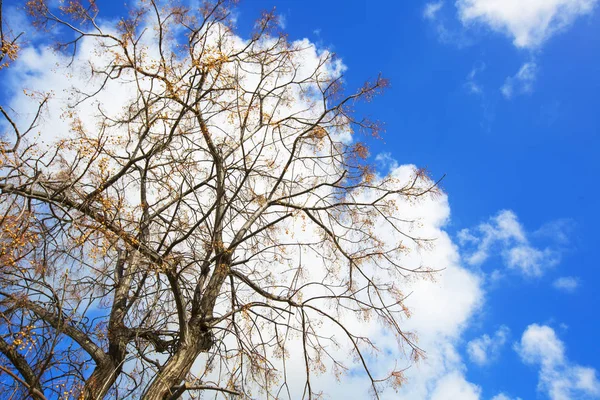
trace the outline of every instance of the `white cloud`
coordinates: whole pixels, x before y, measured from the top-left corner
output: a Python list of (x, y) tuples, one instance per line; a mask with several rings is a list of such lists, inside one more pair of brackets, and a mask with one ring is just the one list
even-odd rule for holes
[(437, 2), (427, 3), (424, 9), (423, 14), (424, 18), (432, 20), (435, 19), (437, 14), (441, 9), (444, 5), (444, 1), (439, 1)]
[(481, 393), (481, 388), (465, 380), (464, 376), (456, 372), (447, 375), (439, 381), (437, 386), (431, 397), (431, 400), (453, 400), (457, 399), (466, 400), (479, 400)]
[(559, 365), (565, 362), (565, 350), (563, 342), (558, 339), (554, 330), (548, 326), (541, 326), (536, 324), (532, 324), (527, 327), (521, 338), (520, 344), (517, 345), (517, 351), (524, 362), (531, 364), (539, 364), (547, 366)]
[(456, 4), (461, 21), (466, 25), (476, 23), (483, 24), (495, 31), (502, 32), (511, 38), (515, 46), (522, 48), (535, 48), (540, 46), (555, 33), (568, 27), (576, 18), (591, 12), (598, 0), (457, 0)]
[(554, 251), (547, 248), (543, 250), (540, 250), (528, 245), (519, 245), (506, 250), (503, 256), (504, 256), (506, 264), (510, 268), (517, 269), (526, 276), (542, 276), (547, 268), (553, 267), (559, 263), (560, 259), (559, 255)]
[(468, 264), (478, 266), (482, 264), (494, 255), (500, 255), (506, 267), (516, 270), (525, 276), (534, 277), (542, 276), (546, 270), (558, 264), (560, 260), (560, 254), (557, 250), (550, 248), (541, 249), (532, 245), (526, 232), (515, 213), (509, 210), (503, 210), (486, 222), (473, 229), (463, 229), (458, 234), (459, 241)]
[(571, 240), (570, 237), (575, 227), (575, 222), (570, 219), (557, 219), (559, 220), (552, 221), (545, 224), (533, 233), (536, 237), (549, 238), (553, 240), (557, 243), (561, 245), (568, 245)]
[(553, 282), (553, 287), (559, 290), (566, 292), (573, 292), (577, 290), (580, 284), (579, 279), (575, 277), (565, 276), (567, 277), (561, 277), (557, 279)]
[(500, 393), (492, 398), (491, 400), (520, 400), (522, 399), (518, 397), (514, 399), (503, 393)]
[(471, 265), (480, 265), (490, 257), (490, 253), (494, 245), (500, 242), (507, 244), (513, 242), (522, 243), (526, 242), (525, 233), (516, 215), (512, 211), (506, 210), (501, 211), (487, 223), (480, 224), (475, 230), (469, 229), (463, 229), (458, 234), (458, 238), (461, 246), (470, 245), (475, 245), (476, 249), (467, 258), (467, 262)]
[(489, 335), (485, 334), (478, 338), (471, 341), (467, 344), (467, 352), (471, 361), (476, 364), (481, 366), (486, 365), (498, 357), (500, 351), (506, 342), (510, 332), (509, 328), (505, 326), (501, 326), (491, 337)]
[(395, 160), (390, 152), (382, 152), (384, 153), (379, 153), (375, 158), (375, 160), (378, 165), (380, 171), (391, 170), (398, 168), (398, 164), (397, 160)]
[(506, 78), (504, 85), (500, 89), (503, 95), (509, 100), (515, 94), (527, 94), (533, 92), (533, 85), (537, 77), (538, 67), (535, 62), (528, 62), (523, 64), (519, 70), (514, 76)]
[(551, 400), (566, 400), (578, 398), (600, 397), (600, 382), (597, 378), (595, 369), (581, 366), (572, 362), (566, 357), (564, 344), (557, 336), (554, 330), (550, 326), (531, 324), (524, 332), (520, 342), (514, 346), (523, 362), (540, 367), (539, 373), (538, 390), (547, 394)]
[(441, 13), (445, 5), (445, 1), (441, 0), (427, 3), (423, 9), (423, 19), (429, 22), (436, 32), (440, 42), (453, 45), (462, 48), (471, 44), (471, 40), (465, 33), (461, 26), (449, 16), (449, 13)]
[(467, 80), (465, 85), (470, 93), (479, 95), (483, 94), (483, 90), (482, 86), (478, 83), (476, 79), (477, 75), (484, 71), (486, 67), (485, 63), (480, 63), (474, 67), (467, 76)]
[(285, 29), (287, 25), (287, 19), (286, 15), (282, 14), (278, 14), (280, 15), (277, 15), (277, 22), (278, 26), (282, 29)]
[[(411, 294), (407, 300), (407, 305), (411, 311), (411, 318), (405, 321), (405, 329), (417, 333), (420, 347), (426, 350), (426, 359), (406, 371), (407, 382), (398, 393), (390, 393), (389, 399), (399, 400), (424, 399), (450, 399), (454, 397), (439, 397), (447, 392), (465, 394), (454, 398), (477, 399), (478, 388), (467, 381), (464, 376), (465, 366), (457, 349), (462, 335), (472, 316), (483, 304), (482, 282), (479, 277), (461, 266), (457, 247), (443, 229), (449, 221), (450, 211), (447, 195), (443, 195), (434, 199), (429, 199), (410, 209), (410, 216), (418, 220), (420, 227), (418, 231), (422, 236), (436, 237), (434, 251), (412, 252), (406, 260), (408, 266), (418, 263), (425, 266), (444, 265), (446, 269), (435, 276), (435, 281), (417, 280), (409, 283), (402, 289)], [(392, 169), (389, 175), (401, 181), (409, 177), (413, 167), (404, 165)], [(349, 390), (331, 394), (331, 398), (363, 398)], [(391, 366), (397, 361), (393, 357), (379, 358), (380, 363), (388, 362)], [(392, 349), (395, 343), (389, 342)], [(388, 162), (394, 161), (386, 157)]]

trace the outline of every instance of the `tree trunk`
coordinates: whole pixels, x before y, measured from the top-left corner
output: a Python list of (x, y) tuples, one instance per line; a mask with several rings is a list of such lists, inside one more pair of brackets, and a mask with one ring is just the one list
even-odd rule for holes
[(94, 370), (92, 374), (87, 380), (84, 387), (83, 395), (83, 399), (88, 400), (98, 400), (103, 399), (108, 391), (113, 385), (119, 375), (118, 367), (112, 363), (106, 363), (97, 366)]
[(185, 378), (193, 364), (200, 354), (209, 350), (212, 345), (212, 340), (209, 332), (202, 332), (194, 329), (190, 331), (190, 337), (187, 344), (182, 344), (176, 354), (168, 360), (163, 369), (157, 375), (146, 391), (143, 397), (144, 400), (164, 400), (170, 397), (173, 393), (174, 387), (178, 386)]
[(172, 388), (179, 384), (186, 376), (200, 352), (195, 346), (190, 346), (177, 352), (167, 363), (159, 374), (155, 378), (147, 390), (143, 398), (145, 400), (163, 400), (169, 397), (172, 393)]

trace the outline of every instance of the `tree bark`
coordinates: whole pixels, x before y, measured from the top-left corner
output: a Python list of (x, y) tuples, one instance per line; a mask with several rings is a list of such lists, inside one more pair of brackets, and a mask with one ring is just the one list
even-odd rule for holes
[(39, 377), (27, 362), (27, 361), (14, 347), (10, 345), (0, 336), (0, 352), (4, 354), (4, 356), (8, 358), (24, 379), (28, 386), (28, 390), (34, 399), (44, 399), (43, 393), (43, 389), (40, 384)]
[(95, 368), (91, 376), (86, 381), (83, 392), (83, 398), (86, 400), (100, 400), (104, 398), (109, 390), (115, 382), (119, 374), (119, 366), (115, 365), (111, 362), (107, 362), (99, 365)]
[(208, 331), (203, 332), (193, 328), (190, 332), (189, 344), (183, 343), (174, 356), (169, 359), (163, 368), (157, 375), (146, 391), (143, 397), (144, 400), (163, 400), (170, 397), (175, 389), (185, 378), (189, 372), (198, 356), (202, 353), (208, 351), (212, 345), (212, 340)]

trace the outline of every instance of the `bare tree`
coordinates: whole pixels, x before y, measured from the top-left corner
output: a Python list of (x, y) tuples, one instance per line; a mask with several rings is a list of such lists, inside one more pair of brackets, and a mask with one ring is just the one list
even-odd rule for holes
[[(57, 52), (71, 55), (71, 70), (86, 68), (86, 86), (75, 83), (63, 115), (65, 131), (46, 133), (56, 138), (50, 147), (35, 143), (35, 134), (48, 129), (46, 105), (55, 100), (47, 93), (31, 93), (39, 108), (27, 123), (13, 111), (0, 107), (7, 131), (1, 148), (0, 213), (0, 382), (15, 398), (122, 398), (171, 399), (204, 395), (271, 398), (292, 397), (288, 383), (291, 374), (302, 375), (305, 399), (319, 396), (310, 378), (326, 368), (343, 373), (347, 368), (332, 349), (336, 341), (321, 325), (341, 332), (372, 384), (376, 398), (386, 382), (398, 386), (404, 380), (400, 369), (375, 377), (364, 353), (377, 349), (369, 339), (345, 323), (347, 316), (372, 317), (396, 336), (409, 358), (416, 360), (422, 355), (411, 334), (401, 328), (407, 311), (398, 283), (418, 274), (430, 275), (432, 269), (406, 267), (402, 261), (407, 249), (427, 242), (411, 234), (411, 221), (401, 218), (404, 204), (435, 192), (436, 185), (419, 170), (407, 182), (378, 176), (366, 161), (368, 150), (352, 133), (378, 136), (378, 125), (356, 117), (351, 107), (358, 101), (369, 100), (388, 84), (380, 77), (349, 94), (343, 89), (342, 66), (329, 51), (318, 51), (307, 41), (291, 42), (279, 30), (273, 12), (261, 16), (250, 39), (242, 40), (233, 33), (229, 0), (212, 1), (195, 10), (173, 2), (143, 1), (117, 24), (99, 23), (96, 2), (72, 1), (54, 9), (44, 0), (30, 0), (26, 7), (38, 29), (59, 34)], [(288, 365), (292, 351), (301, 354), (304, 366)], [(80, 56), (84, 48), (93, 49), (93, 57)]]

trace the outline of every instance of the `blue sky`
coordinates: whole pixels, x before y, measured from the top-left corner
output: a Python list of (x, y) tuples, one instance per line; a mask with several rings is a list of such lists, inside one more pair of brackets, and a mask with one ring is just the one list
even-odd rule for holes
[[(402, 163), (426, 167), (435, 179), (445, 175), (442, 185), (452, 212), (444, 227), (459, 253), (462, 267), (478, 278), (476, 305), (469, 303), (468, 319), (452, 322), (461, 327), (451, 339), (451, 347), (458, 352), (459, 360), (429, 383), (425, 381), (427, 397), (436, 400), (456, 398), (496, 400), (600, 398), (600, 383), (596, 377), (600, 358), (597, 284), (600, 280), (597, 258), (600, 218), (597, 208), (600, 136), (600, 0), (457, 0), (436, 1), (244, 0), (237, 9), (239, 34), (244, 36), (262, 10), (275, 8), (291, 41), (307, 38), (321, 48), (335, 51), (347, 67), (345, 82), (352, 89), (380, 73), (391, 81), (391, 89), (371, 103), (360, 105), (357, 111), (384, 122), (386, 130), (382, 140), (369, 140), (372, 158), (382, 174)], [(443, 381), (452, 375), (451, 369), (456, 367), (461, 379)], [(438, 394), (445, 393), (463, 393), (462, 397)], [(462, 291), (460, 284), (451, 290)]]
[[(346, 79), (350, 87), (380, 72), (393, 83), (385, 95), (360, 110), (386, 123), (384, 140), (370, 143), (373, 156), (386, 151), (399, 162), (426, 166), (435, 178), (446, 174), (443, 184), (452, 210), (447, 230), (459, 244), (458, 233), (464, 229), (475, 230), (503, 210), (512, 210), (533, 249), (548, 250), (549, 257), (540, 259), (542, 273), (531, 277), (507, 266), (502, 240), (491, 246), (487, 260), (471, 267), (484, 277), (485, 303), (472, 317), (458, 347), (465, 361), (467, 379), (482, 389), (481, 398), (488, 399), (500, 393), (524, 399), (550, 398), (554, 395), (537, 385), (542, 372), (538, 363), (526, 363), (514, 347), (531, 324), (550, 328), (563, 343), (569, 363), (599, 369), (600, 351), (596, 341), (600, 331), (596, 308), (599, 299), (596, 288), (600, 276), (597, 259), (599, 214), (597, 210), (599, 163), (600, 55), (600, 7), (591, 7), (596, 2), (568, 1), (506, 1), (503, 7), (525, 7), (516, 13), (486, 8), (492, 1), (467, 1), (462, 4), (482, 13), (482, 17), (461, 20), (460, 5), (452, 1), (441, 2), (427, 14), (427, 2), (409, 1), (248, 1), (241, 4), (239, 22), (241, 30), (248, 24), (246, 18), (275, 4), (292, 39), (306, 37), (338, 53), (348, 68)], [(467, 350), (469, 341), (488, 335), (493, 342), (495, 332), (506, 326), (506, 340), (483, 367), (472, 361)], [(556, 11), (547, 29), (534, 18)], [(572, 391), (573, 398), (598, 397), (590, 393)], [(465, 259), (471, 251), (468, 244), (460, 250)], [(530, 11), (533, 22), (520, 17)], [(512, 95), (502, 90), (512, 84)]]

